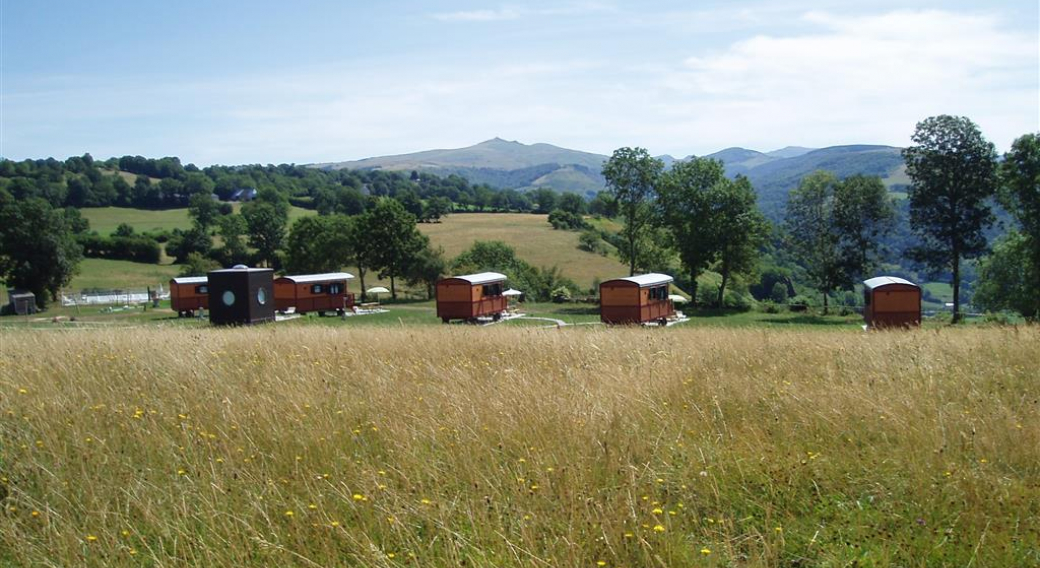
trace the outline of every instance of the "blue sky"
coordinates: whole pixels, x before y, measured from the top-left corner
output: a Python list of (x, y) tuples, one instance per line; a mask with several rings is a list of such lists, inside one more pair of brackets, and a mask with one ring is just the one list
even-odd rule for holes
[(1019, 135), (1040, 129), (1040, 17), (1035, 0), (1001, 2), (915, 1), (720, 2), (630, 2), (558, 0), (554, 2), (191, 2), (0, 2), (1, 155), (13, 159), (78, 155), (88, 151), (97, 158), (130, 154), (178, 157), (198, 165), (337, 161), (434, 148), (463, 147), (495, 136), (607, 153), (620, 146), (644, 146), (654, 154), (698, 155), (735, 145), (767, 151), (791, 144), (816, 147), (854, 143), (907, 144), (916, 122), (933, 114), (968, 115), (1002, 151)]

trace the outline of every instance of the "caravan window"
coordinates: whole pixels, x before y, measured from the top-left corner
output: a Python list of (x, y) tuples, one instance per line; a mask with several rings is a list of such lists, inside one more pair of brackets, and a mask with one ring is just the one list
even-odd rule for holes
[(483, 287), (482, 294), (484, 297), (495, 296), (500, 296), (502, 293), (502, 283), (495, 283), (493, 284), (485, 284)]
[(195, 290), (196, 294), (208, 294), (208, 285), (199, 285), (201, 286), (196, 286)]
[(323, 291), (323, 286), (320, 284), (316, 284), (312, 286), (311, 291), (312, 294), (321, 294)]
[(338, 283), (333, 283), (328, 286), (328, 293), (331, 295), (341, 294), (343, 291), (343, 285)]

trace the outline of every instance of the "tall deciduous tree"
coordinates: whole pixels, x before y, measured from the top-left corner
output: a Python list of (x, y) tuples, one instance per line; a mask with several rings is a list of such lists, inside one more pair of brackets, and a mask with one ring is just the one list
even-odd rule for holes
[(707, 269), (717, 256), (716, 236), (718, 231), (713, 227), (713, 210), (711, 204), (711, 192), (714, 186), (725, 180), (723, 164), (719, 161), (710, 159), (696, 159), (688, 161), (676, 163), (671, 170), (662, 175), (658, 198), (661, 222), (670, 232), (674, 246), (691, 281), (689, 293), (695, 305), (697, 300), (697, 277)]
[(644, 234), (644, 230), (651, 221), (653, 214), (650, 202), (653, 198), (664, 166), (662, 161), (651, 157), (645, 149), (624, 147), (614, 151), (610, 159), (604, 164), (602, 172), (607, 182), (607, 187), (617, 204), (619, 212), (625, 223), (622, 233), (630, 252), (629, 259), (630, 275), (635, 275), (637, 257), (635, 253), (639, 248), (639, 241)]
[(941, 115), (928, 118), (918, 124), (912, 139), (915, 145), (904, 149), (903, 154), (911, 184), (908, 190), (911, 229), (921, 242), (909, 251), (911, 257), (936, 271), (951, 270), (954, 300), (953, 319), (955, 323), (960, 320), (961, 259), (976, 258), (984, 252), (987, 244), (984, 230), (995, 220), (988, 202), (997, 188), (997, 155), (993, 144), (985, 140), (977, 126), (969, 118)]
[(351, 217), (343, 215), (302, 217), (293, 224), (287, 239), (286, 250), (286, 269), (291, 273), (314, 273), (337, 272), (350, 263), (353, 256), (352, 236), (353, 232)]
[(824, 314), (828, 313), (829, 295), (836, 290), (851, 290), (856, 280), (860, 279), (877, 261), (882, 249), (876, 236), (891, 226), (895, 215), (892, 203), (879, 179), (854, 177), (840, 182), (830, 172), (818, 171), (804, 178), (798, 187), (789, 194), (786, 210), (785, 229), (795, 255), (805, 268), (813, 286), (823, 294)]
[(248, 262), (249, 252), (244, 239), (248, 231), (248, 225), (241, 214), (230, 214), (219, 217), (217, 221), (219, 232), (223, 242), (223, 247), (219, 250), (218, 257), (225, 266), (232, 266)]
[(974, 304), (980, 308), (988, 311), (1013, 310), (1034, 321), (1040, 318), (1040, 266), (1029, 257), (1034, 253), (1030, 237), (1017, 231), (1011, 231), (996, 242), (990, 255), (980, 259), (978, 267), (978, 276), (973, 299)]
[(760, 248), (769, 233), (770, 225), (757, 207), (755, 191), (747, 177), (739, 176), (734, 180), (725, 179), (713, 187), (710, 193), (710, 201), (713, 212), (713, 224), (715, 231), (715, 247), (718, 252), (718, 264), (717, 269), (722, 278), (718, 293), (717, 305), (722, 308), (724, 301), (724, 293), (731, 276), (751, 273), (756, 269)]
[[(1020, 246), (1027, 250), (1026, 260), (1031, 261), (1033, 266), (1033, 273), (1040, 279), (1040, 133), (1031, 133), (1023, 136), (1015, 140), (1010, 151), (1005, 154), (1005, 159), (1001, 166), (1001, 186), (1000, 197), (1004, 206), (1015, 218), (1019, 223), (1025, 240)], [(1033, 290), (1035, 295), (1040, 296), (1040, 280), (1029, 283), (1025, 286)]]
[(189, 199), (189, 214), (197, 226), (203, 230), (207, 230), (216, 223), (217, 219), (220, 215), (220, 204), (214, 199), (210, 193), (195, 193)]
[(0, 276), (10, 287), (26, 289), (34, 293), (38, 307), (45, 308), (50, 298), (56, 299), (61, 287), (66, 286), (75, 273), (82, 256), (82, 248), (76, 240), (66, 221), (63, 211), (53, 209), (47, 201), (37, 198), (15, 201), (5, 192), (0, 192)]
[(276, 266), (278, 259), (277, 251), (283, 246), (288, 220), (289, 205), (287, 199), (281, 194), (274, 190), (265, 190), (260, 192), (255, 200), (243, 205), (241, 213), (245, 220), (248, 228), (250, 243), (257, 251), (258, 259), (270, 266)]
[(395, 199), (386, 198), (380, 200), (372, 209), (358, 218), (359, 228), (362, 234), (358, 237), (364, 242), (360, 245), (361, 259), (367, 264), (366, 268), (379, 270), (380, 277), (389, 278), (391, 283), (391, 298), (396, 299), (396, 279), (404, 274), (408, 265), (428, 243), (428, 239), (418, 231), (416, 218), (411, 214)]

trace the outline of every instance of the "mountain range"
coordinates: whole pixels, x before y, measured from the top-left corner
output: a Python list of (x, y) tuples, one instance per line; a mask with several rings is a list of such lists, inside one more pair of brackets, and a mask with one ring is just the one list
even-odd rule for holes
[[(312, 166), (330, 169), (357, 169), (424, 172), (445, 176), (455, 174), (466, 178), (472, 183), (483, 183), (500, 188), (531, 189), (545, 187), (592, 196), (606, 186), (600, 169), (609, 156), (558, 147), (546, 143), (528, 144), (495, 138), (466, 148), (431, 150), (408, 154), (368, 158), (356, 161), (316, 164)], [(907, 182), (900, 148), (880, 145), (848, 145), (815, 149), (791, 146), (768, 152), (733, 147), (704, 156), (722, 161), (729, 176), (742, 175), (748, 177), (758, 192), (760, 205), (767, 214), (775, 214), (783, 205), (787, 194), (807, 174), (819, 169), (831, 171), (840, 178), (858, 174), (877, 175), (894, 191), (899, 191)], [(678, 159), (666, 155), (658, 157), (669, 167), (677, 161), (689, 159), (693, 156)]]

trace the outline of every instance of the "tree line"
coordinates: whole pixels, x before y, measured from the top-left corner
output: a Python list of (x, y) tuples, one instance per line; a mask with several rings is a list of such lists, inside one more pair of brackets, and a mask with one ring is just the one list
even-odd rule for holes
[(535, 195), (511, 189), (498, 189), (485, 184), (473, 184), (456, 174), (443, 177), (414, 171), (410, 173), (375, 170), (332, 170), (292, 164), (270, 165), (211, 166), (201, 169), (192, 164), (183, 165), (176, 156), (154, 159), (137, 156), (126, 156), (96, 162), (88, 153), (61, 161), (53, 158), (21, 161), (0, 160), (0, 188), (17, 199), (42, 198), (56, 208), (121, 206), (148, 209), (186, 208), (195, 195), (215, 195), (220, 200), (229, 200), (240, 190), (274, 190), (285, 196), (293, 205), (326, 213), (357, 214), (378, 197), (394, 197), (421, 221), (434, 221), (454, 210), (516, 212), (537, 211), (546, 204)]
[[(617, 149), (602, 169), (614, 209), (624, 223), (616, 244), (620, 258), (628, 264), (630, 273), (657, 270), (673, 255), (679, 258), (694, 303), (698, 302), (697, 277), (710, 267), (722, 276), (716, 303), (721, 306), (730, 277), (751, 274), (759, 267), (762, 255), (789, 257), (805, 275), (806, 282), (822, 294), (826, 314), (828, 297), (835, 291), (851, 291), (891, 253), (883, 244), (900, 221), (895, 203), (879, 177), (856, 175), (842, 179), (821, 170), (805, 177), (788, 195), (783, 222), (772, 226), (759, 211), (750, 182), (742, 176), (726, 178), (722, 162), (700, 158), (678, 163), (668, 170), (643, 148)], [(1035, 133), (1018, 138), (1001, 163), (994, 147), (969, 118), (941, 115), (918, 122), (910, 146), (902, 150), (910, 183), (907, 189), (909, 232), (913, 239), (905, 257), (932, 275), (950, 273), (953, 291), (953, 321), (961, 320), (962, 264), (978, 258), (979, 289), (973, 301), (984, 310), (1014, 310), (1031, 319), (1040, 315), (1040, 177), (1040, 144)], [(1000, 202), (1018, 225), (997, 241), (990, 256), (987, 235), (995, 223), (994, 206)], [(780, 299), (786, 297), (791, 283), (775, 277), (768, 289), (758, 291)]]

